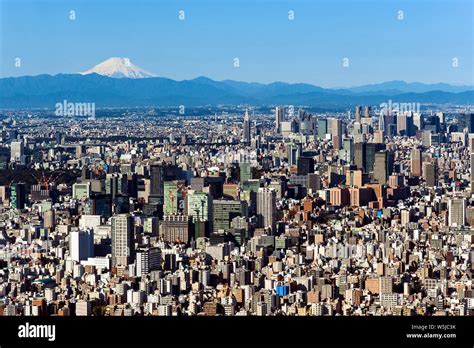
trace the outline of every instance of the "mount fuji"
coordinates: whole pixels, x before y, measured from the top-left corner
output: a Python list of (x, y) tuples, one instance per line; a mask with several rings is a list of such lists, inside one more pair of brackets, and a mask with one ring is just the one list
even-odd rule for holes
[(86, 75), (94, 73), (104, 76), (115, 78), (130, 78), (134, 79), (143, 78), (155, 77), (157, 76), (137, 66), (131, 62), (129, 58), (113, 57), (98, 64), (92, 68), (84, 72), (82, 72), (79, 74)]

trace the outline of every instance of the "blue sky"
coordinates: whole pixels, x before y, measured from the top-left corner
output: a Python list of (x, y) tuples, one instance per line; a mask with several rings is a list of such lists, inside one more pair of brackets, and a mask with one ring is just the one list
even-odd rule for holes
[[(472, 85), (474, 78), (474, 58), (473, 35), (474, 1), (467, 0), (123, 0), (0, 0), (0, 77), (64, 73), (73, 73), (86, 70), (112, 56), (129, 57), (133, 63), (160, 76), (181, 80), (204, 76), (219, 80), (230, 79), (245, 81), (270, 82), (277, 81), (310, 83), (326, 87), (351, 86), (394, 80), (417, 81), (427, 83), (441, 82)], [(76, 11), (76, 20), (69, 20), (69, 10)], [(185, 11), (185, 21), (178, 19), (179, 10)], [(15, 67), (15, 57), (21, 58), (21, 67)], [(294, 20), (288, 20), (288, 11), (294, 11)], [(349, 67), (343, 67), (343, 58), (349, 58)], [(233, 67), (236, 56), (240, 61), (240, 67)], [(458, 59), (458, 68), (453, 67), (453, 58)], [(398, 20), (399, 11), (403, 11), (403, 20)]]

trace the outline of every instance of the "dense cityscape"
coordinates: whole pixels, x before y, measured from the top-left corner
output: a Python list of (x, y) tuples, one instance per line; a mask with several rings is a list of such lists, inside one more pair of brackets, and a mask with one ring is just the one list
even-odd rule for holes
[(247, 105), (198, 109), (194, 115), (183, 108), (161, 110), (152, 108), (97, 110), (97, 116), (66, 116), (46, 110), (3, 111), (0, 156), (0, 316), (278, 316), (469, 316), (474, 314), (474, 298), (472, 280), (474, 208), (474, 111), (465, 106), (389, 105), (358, 105), (346, 110), (322, 112), (289, 105), (257, 108)]

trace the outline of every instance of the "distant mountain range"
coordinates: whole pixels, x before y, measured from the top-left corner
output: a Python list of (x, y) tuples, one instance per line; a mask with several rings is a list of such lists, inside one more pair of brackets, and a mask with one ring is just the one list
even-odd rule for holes
[(441, 83), (437, 84), (409, 83), (402, 81), (393, 81), (351, 88), (330, 89), (302, 83), (293, 84), (278, 82), (267, 84), (242, 82), (230, 80), (216, 81), (203, 76), (190, 80), (178, 81), (162, 77), (157, 77), (134, 65), (126, 58), (112, 58), (87, 71), (77, 74), (44, 75), (0, 78), (0, 108), (45, 108), (54, 109), (55, 103), (62, 103), (65, 99), (69, 102), (95, 102), (96, 108), (109, 107), (165, 106), (185, 105), (190, 106), (245, 104), (262, 105), (274, 105), (278, 104), (315, 106), (328, 108), (350, 106), (357, 104), (368, 105), (377, 105), (388, 102), (431, 103), (473, 104), (474, 100), (474, 86), (457, 86)]

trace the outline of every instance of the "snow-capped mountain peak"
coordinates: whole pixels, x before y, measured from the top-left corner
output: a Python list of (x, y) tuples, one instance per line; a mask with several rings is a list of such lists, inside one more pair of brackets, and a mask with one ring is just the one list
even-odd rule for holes
[(129, 58), (116, 57), (112, 57), (102, 62), (90, 69), (84, 72), (79, 73), (83, 75), (94, 73), (105, 76), (116, 78), (142, 78), (155, 77), (156, 75), (144, 70), (137, 66), (132, 63)]

